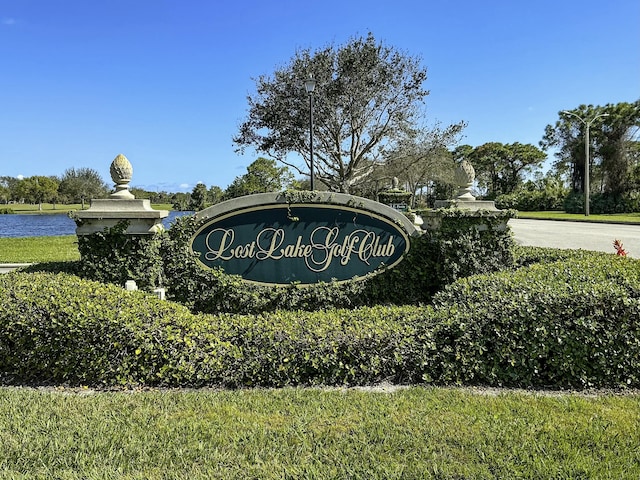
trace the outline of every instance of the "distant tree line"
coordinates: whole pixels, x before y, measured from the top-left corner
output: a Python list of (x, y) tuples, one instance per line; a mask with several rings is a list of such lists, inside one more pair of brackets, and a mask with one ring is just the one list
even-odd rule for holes
[(89, 168), (71, 168), (66, 170), (61, 177), (53, 176), (34, 176), (23, 178), (19, 178), (7, 176), (0, 176), (0, 202), (7, 204), (11, 202), (39, 204), (41, 209), (42, 203), (62, 204), (79, 203), (84, 207), (85, 203), (92, 198), (100, 198), (105, 196), (109, 189), (98, 173), (94, 170)]
[(208, 187), (202, 183), (197, 184), (190, 194), (178, 195), (172, 207), (177, 210), (192, 210), (197, 211), (225, 200), (252, 194), (283, 191), (285, 189), (308, 189), (308, 182), (294, 179), (287, 166), (278, 166), (276, 160), (260, 157), (247, 167), (247, 173), (236, 177), (230, 185), (224, 190), (217, 186)]

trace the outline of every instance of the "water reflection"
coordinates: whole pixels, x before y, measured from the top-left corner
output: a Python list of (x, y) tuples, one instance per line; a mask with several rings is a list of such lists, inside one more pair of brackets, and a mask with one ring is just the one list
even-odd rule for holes
[[(65, 214), (46, 214), (42, 215), (32, 214), (2, 214), (0, 217), (0, 237), (22, 237), (53, 236), (74, 235), (76, 226), (74, 221)], [(162, 220), (165, 228), (170, 228), (171, 223), (178, 217), (190, 214), (194, 212), (186, 212), (170, 211), (168, 217)]]

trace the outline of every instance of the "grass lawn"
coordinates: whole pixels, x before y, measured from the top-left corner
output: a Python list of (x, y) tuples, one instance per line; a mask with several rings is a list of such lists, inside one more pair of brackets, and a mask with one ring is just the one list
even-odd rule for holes
[[(58, 204), (42, 203), (42, 209), (40, 209), (38, 204), (0, 204), (0, 208), (8, 208), (17, 214), (65, 214), (71, 211), (77, 211), (82, 209), (82, 204)], [(168, 204), (153, 204), (151, 208), (170, 210), (172, 209), (172, 205)], [(90, 202), (86, 201), (84, 209), (88, 209), (90, 206)]]
[[(80, 258), (77, 246), (77, 239), (76, 235), (64, 236), (25, 237), (17, 238), (0, 238), (0, 263), (35, 263), (55, 261), (72, 261)], [(52, 204), (43, 204), (43, 212), (38, 211), (38, 205), (30, 205), (12, 204), (8, 206), (13, 209), (15, 213), (34, 213), (63, 214), (69, 211), (80, 209), (80, 204), (74, 205), (57, 205), (54, 211)], [(167, 205), (151, 205), (157, 209), (162, 209)]]
[[(41, 211), (38, 204), (15, 204), (1, 205), (0, 208), (10, 208), (15, 214), (65, 214), (71, 211), (81, 210), (82, 206), (81, 204), (55, 204), (43, 203)], [(89, 204), (88, 201), (85, 205), (85, 209), (89, 208)]]
[(518, 218), (529, 219), (559, 220), (568, 221), (590, 222), (607, 223), (621, 223), (640, 224), (640, 213), (593, 215), (586, 216), (582, 214), (569, 214), (564, 212), (554, 211), (542, 211), (540, 212), (518, 212)]
[(541, 394), (509, 391), (483, 393), (458, 389), (413, 387), (392, 392), (330, 389), (294, 389), (227, 391), (74, 392), (0, 388), (0, 477), (5, 478), (110, 478), (141, 479), (172, 478), (243, 479), (320, 478), (390, 479), (587, 478), (640, 479), (640, 394), (616, 395)]
[(14, 238), (0, 238), (0, 263), (35, 263), (55, 261), (66, 261), (79, 260), (80, 257), (77, 245), (77, 238), (74, 234), (67, 236), (28, 237)]

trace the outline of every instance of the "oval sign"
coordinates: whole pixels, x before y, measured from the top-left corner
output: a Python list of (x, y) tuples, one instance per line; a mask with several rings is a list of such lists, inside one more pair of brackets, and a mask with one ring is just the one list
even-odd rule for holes
[(228, 274), (240, 275), (244, 280), (264, 284), (289, 284), (293, 282), (304, 284), (349, 280), (395, 266), (409, 249), (409, 237), (400, 226), (384, 216), (373, 212), (343, 205), (313, 204), (274, 204), (242, 208), (212, 218), (199, 228), (191, 240), (191, 250), (199, 254), (199, 261), (208, 268), (220, 267)]

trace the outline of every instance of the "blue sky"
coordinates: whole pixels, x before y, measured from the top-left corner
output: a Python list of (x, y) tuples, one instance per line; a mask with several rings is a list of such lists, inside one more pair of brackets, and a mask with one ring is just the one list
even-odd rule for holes
[(244, 155), (235, 154), (232, 139), (247, 112), (246, 96), (254, 91), (254, 78), (287, 63), (298, 49), (344, 44), (351, 38), (372, 32), (377, 39), (420, 59), (428, 70), (427, 121), (447, 124), (463, 120), (469, 123), (461, 142), (475, 146), (494, 141), (539, 144), (546, 125), (557, 121), (559, 111), (587, 104), (630, 102), (640, 99), (640, 2), (636, 0), (513, 0), (459, 1), (397, 0), (393, 2), (351, 0), (312, 2), (282, 0), (225, 2), (197, 0), (0, 0), (0, 176), (60, 175), (68, 168), (93, 167), (110, 185), (109, 164), (119, 152), (127, 156), (134, 166), (133, 185), (153, 190), (190, 191), (197, 182), (225, 187), (259, 156), (249, 148)]

